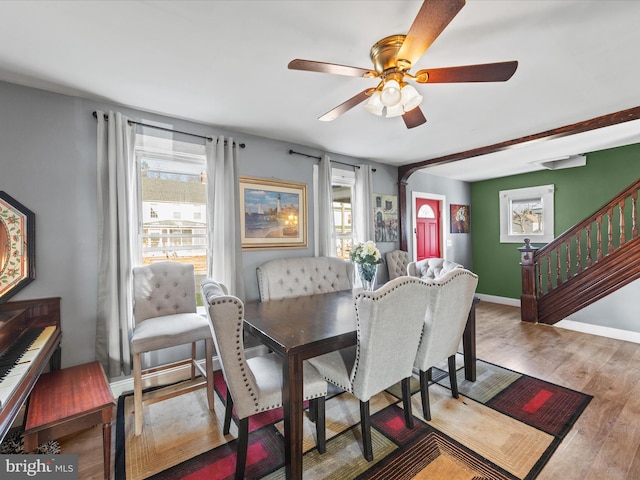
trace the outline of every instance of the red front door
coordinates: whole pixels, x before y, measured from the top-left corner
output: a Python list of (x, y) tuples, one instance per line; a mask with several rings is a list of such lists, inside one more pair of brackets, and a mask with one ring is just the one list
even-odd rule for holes
[(441, 257), (440, 238), (440, 202), (436, 200), (416, 198), (416, 241), (417, 261), (421, 260), (425, 258)]

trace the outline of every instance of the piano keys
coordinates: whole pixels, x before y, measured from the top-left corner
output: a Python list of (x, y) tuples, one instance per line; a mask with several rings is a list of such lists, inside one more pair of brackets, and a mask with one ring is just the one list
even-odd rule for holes
[(0, 442), (11, 427), (21, 408), (27, 399), (37, 380), (48, 365), (51, 370), (60, 368), (60, 343), (61, 339), (60, 298), (48, 298), (24, 301), (8, 302), (0, 305)]
[(45, 328), (36, 328), (27, 330), (7, 351), (2, 353), (0, 357), (0, 411), (18, 387), (20, 382), (28, 372), (34, 365), (46, 344), (55, 334), (56, 327), (50, 326)]

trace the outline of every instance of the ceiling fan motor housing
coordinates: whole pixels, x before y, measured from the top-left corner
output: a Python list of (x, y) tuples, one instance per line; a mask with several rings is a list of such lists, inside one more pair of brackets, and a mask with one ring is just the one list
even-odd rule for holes
[(370, 53), (370, 57), (374, 65), (375, 70), (378, 74), (382, 75), (386, 70), (398, 68), (398, 62), (397, 55), (406, 37), (405, 35), (392, 35), (382, 39), (372, 46)]

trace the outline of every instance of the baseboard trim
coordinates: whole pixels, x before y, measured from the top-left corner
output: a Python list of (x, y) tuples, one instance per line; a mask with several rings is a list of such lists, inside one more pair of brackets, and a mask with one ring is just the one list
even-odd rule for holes
[(567, 329), (600, 336), (636, 343), (640, 343), (640, 333), (631, 331), (602, 326), (564, 319), (552, 325), (556, 327)]
[[(173, 383), (190, 378), (190, 365), (187, 364), (153, 374), (148, 375), (144, 382), (143, 388)], [(133, 377), (129, 377), (124, 379), (111, 382), (110, 385), (114, 397), (118, 398), (121, 394), (133, 391)], [(245, 352), (247, 358), (263, 355), (269, 351), (265, 346), (259, 345), (258, 346), (247, 348)], [(219, 358), (215, 355), (213, 358), (213, 371), (221, 369)], [(205, 360), (203, 359), (198, 362), (204, 367)]]
[(517, 307), (521, 307), (520, 299), (515, 299), (507, 297), (503, 297), (485, 294), (475, 294), (482, 301), (486, 301), (492, 303), (500, 304)]
[[(570, 330), (578, 331), (584, 333), (596, 335), (640, 344), (640, 333), (631, 331), (613, 328), (605, 326), (592, 324), (564, 319), (554, 324), (553, 326)], [(484, 294), (475, 294), (481, 301), (512, 306), (517, 307), (521, 307), (520, 300), (506, 297), (502, 297)]]

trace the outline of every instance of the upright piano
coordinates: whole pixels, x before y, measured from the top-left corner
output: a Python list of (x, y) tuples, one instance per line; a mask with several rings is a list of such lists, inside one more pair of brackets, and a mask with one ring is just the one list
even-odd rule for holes
[(60, 315), (60, 297), (0, 303), (0, 443), (11, 427), (21, 408), (29, 396), (37, 380), (48, 365), (51, 370), (60, 368), (61, 358), (60, 342), (62, 337)]

